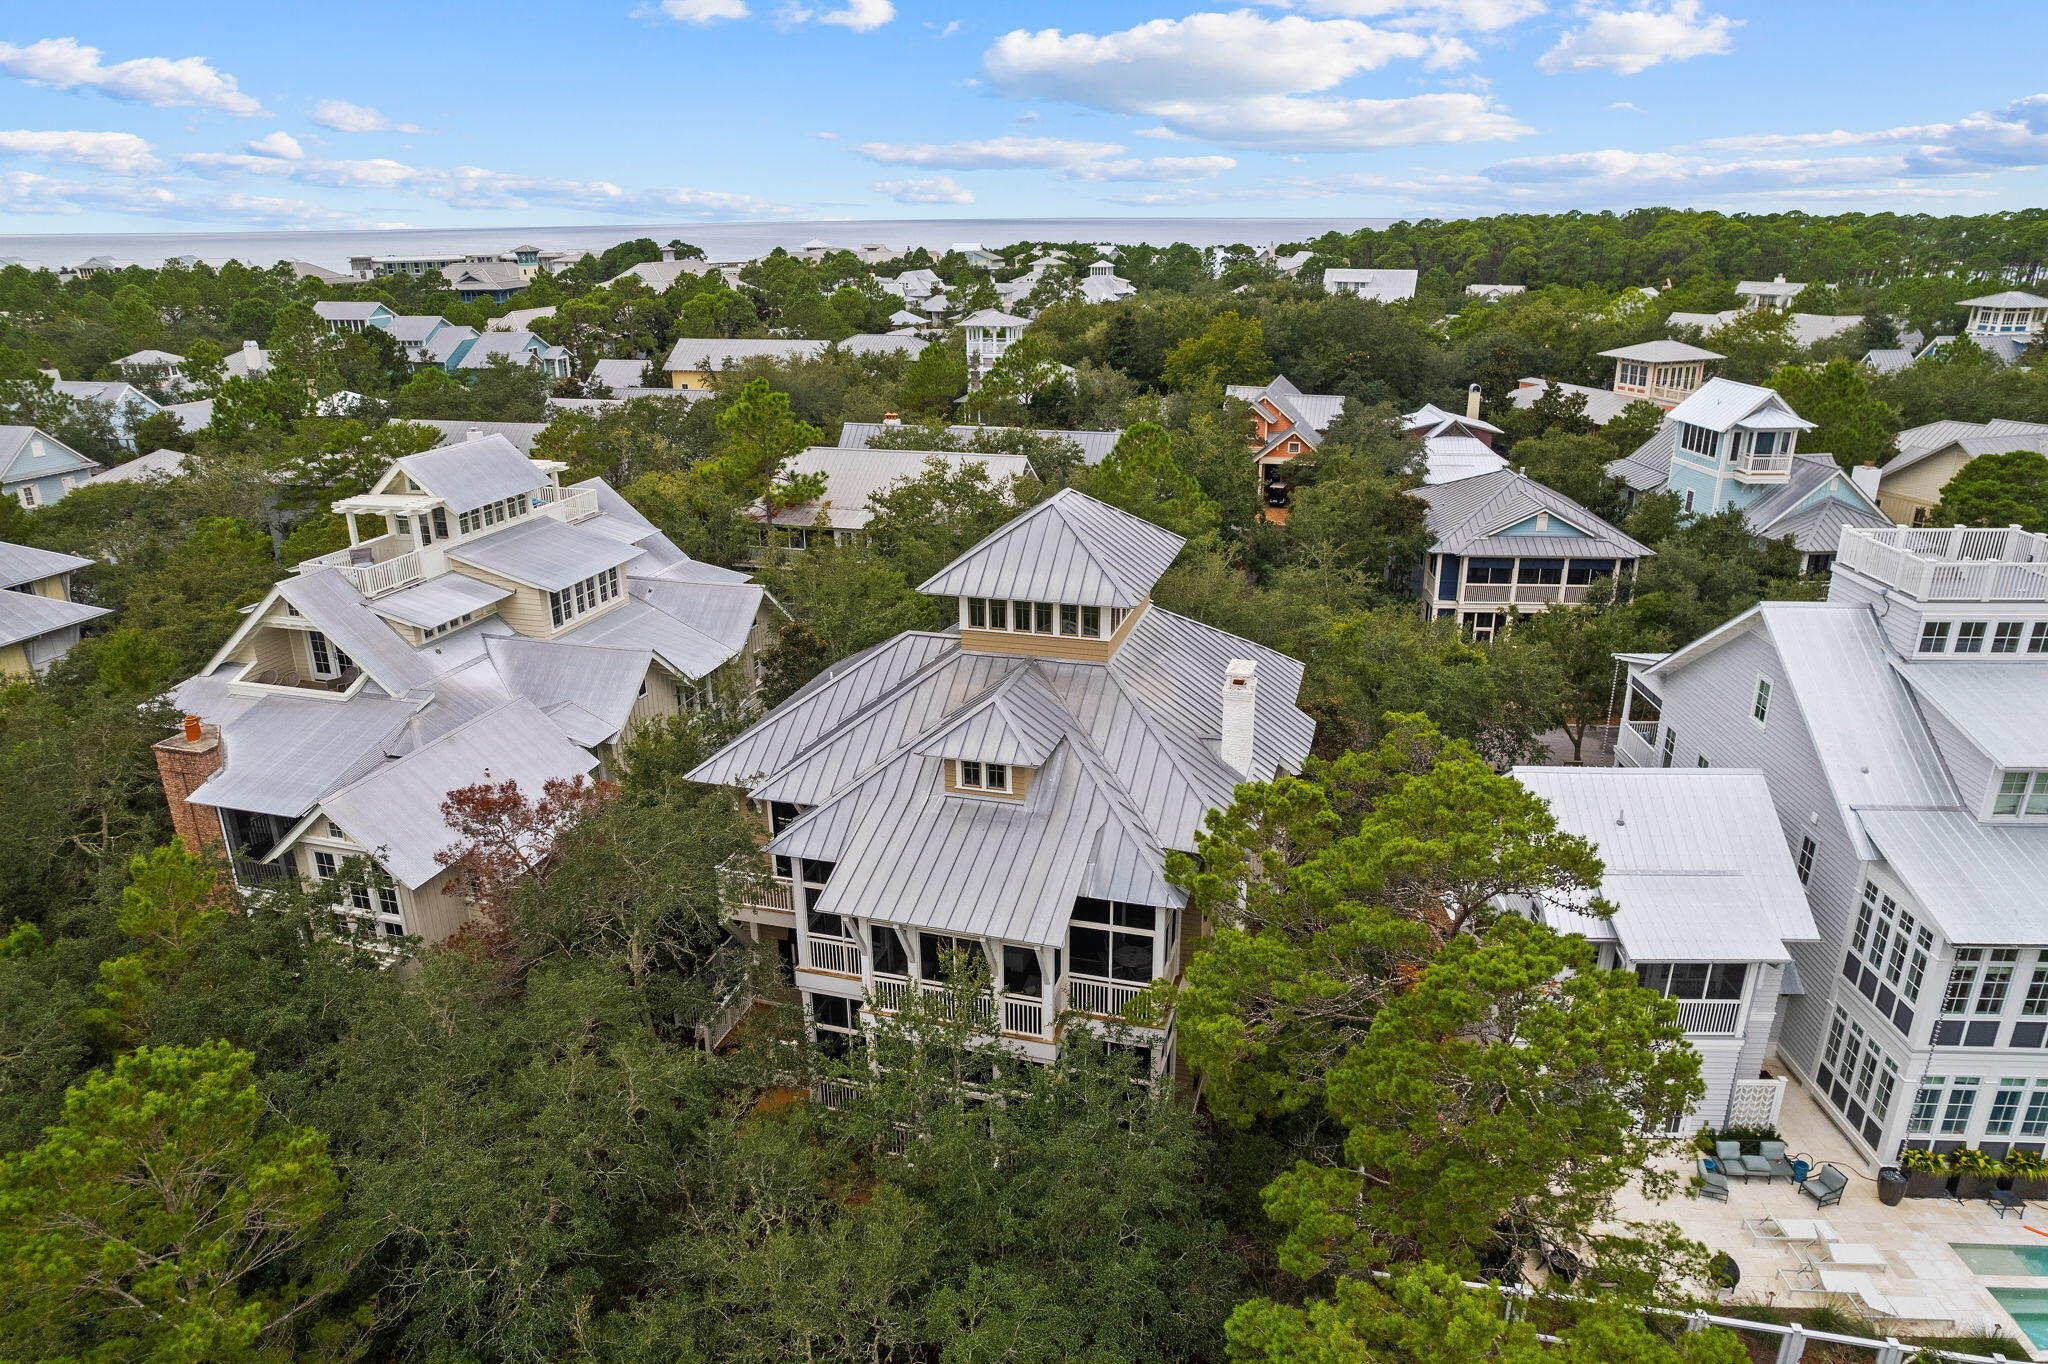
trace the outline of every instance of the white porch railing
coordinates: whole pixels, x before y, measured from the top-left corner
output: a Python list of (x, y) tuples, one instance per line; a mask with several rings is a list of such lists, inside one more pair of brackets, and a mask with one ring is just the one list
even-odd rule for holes
[(1792, 458), (1791, 453), (1753, 454), (1739, 459), (1734, 467), (1737, 476), (1774, 477), (1790, 473)]
[(421, 551), (413, 550), (379, 563), (341, 566), (340, 570), (366, 598), (374, 598), (422, 581), (426, 575), (425, 557)]
[(2048, 536), (2007, 528), (1851, 528), (1842, 533), (1837, 562), (1924, 601), (2048, 601)]
[(565, 522), (575, 522), (596, 514), (599, 509), (595, 493), (587, 489), (565, 489), (558, 492), (552, 489), (544, 489), (540, 494), (543, 512)]
[(740, 904), (751, 908), (789, 914), (794, 912), (792, 891), (788, 883), (769, 879), (765, 864), (760, 858), (740, 855), (727, 861), (722, 867), (726, 891)]
[(1737, 1032), (1741, 1014), (1741, 1000), (1677, 1000), (1679, 1008), (1679, 1020), (1684, 1031), (1691, 1035), (1733, 1035)]
[(1078, 979), (1069, 979), (1064, 986), (1068, 1007), (1077, 1012), (1104, 1018), (1118, 1018), (1129, 1003), (1144, 991), (1146, 987)]
[(859, 945), (853, 942), (823, 937), (807, 936), (805, 940), (804, 964), (812, 969), (843, 975), (856, 976), (861, 975), (863, 954)]
[(1005, 997), (1003, 1001), (1003, 1032), (1030, 1037), (1045, 1037), (1045, 1009), (1042, 1000), (1026, 998)]

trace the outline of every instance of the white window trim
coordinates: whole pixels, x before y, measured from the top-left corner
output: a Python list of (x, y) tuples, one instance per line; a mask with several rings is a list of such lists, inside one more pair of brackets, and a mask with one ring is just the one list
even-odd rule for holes
[(1752, 693), (1752, 702), (1749, 712), (1751, 721), (1760, 729), (1767, 729), (1770, 707), (1775, 695), (1775, 686), (1768, 676), (1757, 673)]
[[(1014, 769), (1012, 765), (1000, 763), (989, 763), (975, 760), (954, 760), (955, 785), (961, 790), (999, 794), (1014, 794)], [(987, 776), (993, 769), (1002, 773), (1000, 785), (988, 781)], [(971, 765), (975, 770), (974, 778), (970, 781), (968, 769)]]

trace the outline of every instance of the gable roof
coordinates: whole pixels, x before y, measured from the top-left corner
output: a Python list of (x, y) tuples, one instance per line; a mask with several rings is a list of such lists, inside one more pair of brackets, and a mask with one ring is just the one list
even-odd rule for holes
[(93, 561), (83, 557), (0, 540), (0, 589), (36, 581), (89, 566)]
[(929, 595), (1008, 598), (1085, 605), (1133, 607), (1143, 601), (1185, 544), (1184, 538), (1071, 489), (1064, 489), (1007, 523), (922, 584), (918, 590)]
[(811, 447), (789, 458), (784, 467), (785, 478), (818, 474), (826, 479), (825, 495), (819, 499), (776, 509), (769, 523), (786, 528), (815, 526), (821, 517), (832, 529), (853, 530), (865, 527), (873, 516), (871, 501), (898, 483), (922, 476), (932, 461), (957, 473), (976, 466), (985, 470), (992, 485), (1005, 488), (1013, 479), (1031, 476), (1030, 462), (1023, 456), (965, 452), (839, 447)]
[(955, 325), (962, 327), (992, 328), (1015, 327), (1020, 328), (1029, 326), (1029, 319), (1006, 313), (994, 308), (985, 308), (976, 311), (959, 320)]
[(1755, 534), (1768, 538), (1792, 537), (1795, 548), (1807, 553), (1832, 553), (1838, 545), (1841, 529), (1858, 526), (1889, 528), (1893, 523), (1841, 468), (1832, 455), (1816, 452), (1801, 452), (1792, 457), (1786, 481), (1743, 509), (1745, 520)]
[(644, 550), (590, 529), (539, 516), (530, 516), (491, 534), (448, 546), (447, 558), (547, 591), (559, 591), (642, 557)]
[(1600, 352), (1603, 357), (1652, 363), (1670, 363), (1717, 360), (1727, 358), (1718, 353), (1674, 339), (1660, 339)]
[[(0, 482), (31, 478), (39, 478), (80, 469), (98, 470), (101, 466), (36, 427), (17, 425), (0, 425)], [(55, 461), (32, 472), (18, 466), (24, 465), (32, 440), (39, 437), (56, 451)], [(64, 456), (70, 456), (70, 463), (64, 460)]]
[(0, 645), (12, 644), (76, 626), (110, 613), (107, 609), (62, 599), (15, 591), (0, 591)]
[[(945, 428), (949, 435), (966, 442), (985, 432), (1025, 432), (1034, 436), (1053, 437), (1068, 441), (1080, 450), (1083, 463), (1091, 466), (1100, 463), (1123, 434), (1122, 430), (1080, 430), (968, 425), (952, 425)], [(893, 428), (884, 422), (843, 422), (838, 445), (849, 448), (867, 448), (877, 435)]]
[(1882, 477), (1889, 477), (1953, 446), (1970, 459), (1979, 455), (2025, 450), (2048, 453), (2048, 424), (2005, 419), (1994, 419), (1981, 423), (1942, 419), (1900, 432), (1897, 438), (1898, 453), (1883, 466)]
[(1820, 935), (1785, 845), (1766, 780), (1760, 771), (1739, 769), (1517, 767), (1509, 774), (1547, 802), (1561, 829), (1593, 842), (1605, 868), (1598, 893), (1617, 907), (1603, 934), (1572, 904), (1544, 904), (1545, 916), (1560, 931), (1615, 937), (1632, 961), (1789, 961), (1788, 943), (1817, 941)]
[(548, 480), (504, 435), (492, 433), (395, 460), (394, 468), (427, 493), (445, 503), (449, 511), (459, 513), (540, 489)]
[(441, 449), (489, 436), (499, 436), (508, 441), (521, 456), (530, 458), (534, 440), (548, 425), (544, 422), (486, 421), (459, 419), (438, 419), (404, 418), (414, 424), (430, 427), (442, 433), (442, 439), (435, 448)]

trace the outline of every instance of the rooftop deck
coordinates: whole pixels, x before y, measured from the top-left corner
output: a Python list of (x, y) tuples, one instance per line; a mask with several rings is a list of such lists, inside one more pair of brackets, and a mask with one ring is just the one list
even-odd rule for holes
[(1893, 528), (1853, 528), (1843, 531), (1835, 568), (1850, 570), (1923, 601), (1979, 601), (2048, 602), (2048, 536), (2010, 528)]

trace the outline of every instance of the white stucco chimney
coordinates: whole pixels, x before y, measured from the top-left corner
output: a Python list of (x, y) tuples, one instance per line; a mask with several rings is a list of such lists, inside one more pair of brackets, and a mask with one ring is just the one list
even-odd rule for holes
[(1475, 383), (1469, 385), (1465, 415), (1469, 418), (1478, 419), (1480, 412), (1482, 394), (1480, 386)]
[(1853, 484), (1873, 501), (1877, 499), (1882, 470), (1874, 463), (1866, 461), (1852, 469), (1850, 473)]
[(1254, 764), (1255, 696), (1256, 687), (1255, 663), (1249, 660), (1233, 659), (1227, 665), (1220, 700), (1221, 707), (1220, 756), (1224, 763), (1248, 778), (1252, 775)]

